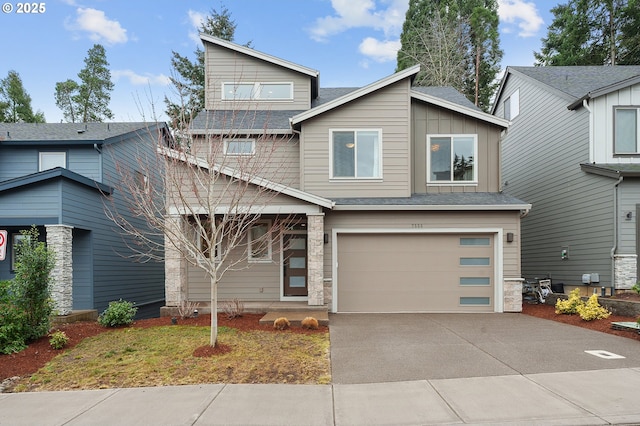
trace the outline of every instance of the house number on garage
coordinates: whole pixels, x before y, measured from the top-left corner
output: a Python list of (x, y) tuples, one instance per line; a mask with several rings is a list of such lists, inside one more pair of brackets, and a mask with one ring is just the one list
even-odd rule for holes
[(421, 229), (423, 228), (423, 224), (412, 224), (412, 226), (411, 224), (412, 228), (417, 229)]

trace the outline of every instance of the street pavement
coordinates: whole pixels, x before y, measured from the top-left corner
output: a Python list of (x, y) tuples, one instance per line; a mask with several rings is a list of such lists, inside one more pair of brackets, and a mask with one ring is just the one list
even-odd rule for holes
[(516, 314), (403, 314), (377, 317), (373, 315), (333, 315), (330, 320), (333, 385), (266, 385), (220, 384), (56, 392), (0, 393), (0, 425), (428, 425), (437, 424), (546, 425), (581, 425), (640, 424), (640, 342)]

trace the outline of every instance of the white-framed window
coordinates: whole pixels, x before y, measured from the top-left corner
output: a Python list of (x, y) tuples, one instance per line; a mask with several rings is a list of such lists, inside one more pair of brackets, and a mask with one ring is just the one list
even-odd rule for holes
[(331, 178), (336, 178), (340, 179), (344, 178), (359, 179), (382, 178), (382, 133), (381, 129), (340, 130), (330, 129), (331, 173)]
[(31, 236), (19, 233), (12, 234), (11, 257), (11, 271), (15, 271), (16, 267), (17, 257), (17, 249), (20, 242), (24, 240), (28, 240)]
[(39, 171), (42, 171), (52, 169), (58, 167), (66, 168), (66, 152), (39, 152)]
[(222, 84), (222, 100), (293, 100), (293, 82), (226, 82)]
[(477, 167), (475, 163), (477, 155), (477, 135), (427, 135), (427, 182), (436, 184), (447, 183), (477, 183)]
[(519, 115), (519, 89), (518, 89), (512, 93), (509, 98), (506, 99), (503, 104), (504, 112), (504, 118), (508, 120), (512, 120)]
[(614, 154), (636, 154), (640, 153), (640, 107), (614, 107)]
[(248, 236), (248, 261), (256, 263), (261, 262), (270, 262), (272, 258), (271, 221), (258, 221), (249, 227)]
[(255, 145), (256, 141), (253, 139), (224, 139), (224, 154), (232, 156), (250, 156), (255, 154)]

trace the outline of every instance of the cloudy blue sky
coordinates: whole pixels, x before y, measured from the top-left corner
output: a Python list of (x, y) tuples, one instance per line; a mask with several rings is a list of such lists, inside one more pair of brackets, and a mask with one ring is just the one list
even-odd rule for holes
[[(5, 78), (9, 70), (17, 70), (31, 98), (33, 109), (43, 111), (48, 122), (62, 121), (62, 112), (55, 106), (54, 91), (56, 82), (77, 78), (77, 74), (83, 67), (87, 52), (96, 42), (104, 45), (115, 85), (110, 106), (117, 121), (136, 121), (155, 118), (164, 119), (164, 96), (175, 96), (169, 84), (171, 51), (176, 51), (193, 59), (193, 52), (200, 43), (197, 32), (202, 20), (213, 8), (220, 10), (223, 4), (228, 8), (237, 24), (235, 41), (241, 44), (251, 41), (255, 49), (319, 71), (322, 87), (362, 86), (393, 73), (402, 25), (409, 0), (228, 0), (222, 1), (188, 0), (52, 0), (41, 2), (38, 13), (18, 13), (20, 2), (1, 0), (3, 10), (0, 14), (0, 78)], [(564, 1), (546, 0), (499, 0), (501, 44), (505, 54), (501, 65), (533, 65), (533, 51), (540, 51), (540, 41), (552, 19), (550, 8)]]

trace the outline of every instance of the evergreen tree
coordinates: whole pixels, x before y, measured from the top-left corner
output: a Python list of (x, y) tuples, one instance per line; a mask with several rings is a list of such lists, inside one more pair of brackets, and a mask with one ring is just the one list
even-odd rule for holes
[[(498, 8), (496, 0), (410, 0), (401, 37), (402, 46), (398, 54), (397, 72), (418, 63), (422, 65), (417, 81), (425, 85), (451, 85), (466, 95), (470, 100), (483, 109), (487, 110), (496, 87), (495, 79), (499, 71), (499, 65), (503, 53), (499, 46), (498, 17)], [(453, 83), (447, 79), (424, 77), (428, 75), (439, 76), (447, 75), (447, 69), (454, 69), (457, 77)], [(440, 49), (440, 45), (447, 45), (448, 49)], [(440, 27), (446, 30), (433, 32)], [(460, 69), (460, 60), (462, 60), (462, 69)], [(457, 43), (452, 42), (457, 39)]]
[(34, 114), (31, 104), (31, 98), (25, 89), (18, 73), (14, 70), (10, 70), (6, 78), (0, 80), (0, 122), (17, 123), (21, 122), (34, 123), (45, 123), (45, 118), (43, 112), (39, 111)]
[(96, 43), (89, 51), (84, 61), (86, 66), (78, 73), (80, 83), (70, 79), (64, 82), (56, 82), (55, 93), (56, 105), (62, 110), (65, 118), (69, 122), (101, 122), (106, 119), (113, 119), (113, 113), (109, 108), (110, 94), (114, 86), (106, 57), (106, 52), (103, 46)]
[[(166, 112), (170, 119), (172, 127), (177, 128), (187, 125), (205, 106), (205, 90), (204, 51), (199, 47), (194, 51), (195, 58), (193, 62), (187, 57), (181, 55), (177, 52), (172, 51), (171, 65), (173, 71), (170, 79), (175, 88), (178, 98), (177, 103), (165, 96)], [(220, 12), (213, 9), (199, 28), (200, 32), (228, 41), (233, 41), (236, 27), (235, 21), (231, 19), (231, 14), (227, 8), (223, 6)], [(246, 46), (251, 45), (247, 42)]]
[(548, 30), (547, 37), (542, 39), (543, 44), (540, 52), (534, 52), (537, 65), (597, 65), (640, 64), (640, 5), (637, 0), (570, 0), (565, 4), (561, 4), (551, 9), (554, 19)]

